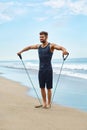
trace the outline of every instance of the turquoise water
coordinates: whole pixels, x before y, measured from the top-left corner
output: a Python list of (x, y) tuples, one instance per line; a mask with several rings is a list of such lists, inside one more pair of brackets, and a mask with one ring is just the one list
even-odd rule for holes
[[(54, 102), (61, 105), (75, 108), (80, 110), (87, 111), (87, 58), (81, 58), (77, 59), (70, 59), (66, 61), (65, 62), (59, 82), (57, 88), (54, 98), (53, 102)], [(9, 79), (11, 79), (15, 81), (17, 81), (26, 86), (30, 88), (30, 91), (27, 92), (27, 94), (32, 96), (35, 97), (36, 97), (36, 95), (28, 78), (23, 65), (21, 61), (0, 61), (0, 73), (2, 73), (1, 76), (3, 76)], [(40, 98), (41, 98), (41, 96), (38, 81), (38, 72), (39, 64), (37, 60), (31, 60), (29, 61), (24, 61), (25, 66), (26, 64), (27, 71), (28, 71), (33, 83), (36, 90)], [(62, 60), (53, 60), (52, 63), (54, 73), (53, 84), (53, 90), (51, 91), (54, 91), (55, 85), (59, 75), (60, 69), (62, 62)]]

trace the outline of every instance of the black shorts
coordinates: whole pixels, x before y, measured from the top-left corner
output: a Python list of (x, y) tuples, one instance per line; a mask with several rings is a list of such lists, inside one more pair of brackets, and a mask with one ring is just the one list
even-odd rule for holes
[(53, 86), (53, 70), (51, 69), (47, 70), (39, 70), (39, 74), (38, 75), (40, 88), (45, 88), (45, 84), (47, 88), (47, 89), (51, 89)]

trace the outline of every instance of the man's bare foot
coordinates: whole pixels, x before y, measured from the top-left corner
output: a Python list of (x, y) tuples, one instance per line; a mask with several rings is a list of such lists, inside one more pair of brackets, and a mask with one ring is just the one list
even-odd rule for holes
[(46, 109), (48, 107), (46, 106), (42, 106), (42, 108)]
[(44, 105), (36, 105), (35, 108), (39, 108), (43, 106)]
[(42, 108), (46, 108), (45, 109), (47, 108), (47, 104), (43, 104)]
[(48, 104), (47, 107), (48, 109), (51, 108), (51, 104)]

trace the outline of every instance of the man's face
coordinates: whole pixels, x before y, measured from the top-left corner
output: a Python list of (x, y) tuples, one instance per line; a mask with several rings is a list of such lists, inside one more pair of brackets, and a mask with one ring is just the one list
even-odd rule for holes
[(41, 43), (45, 43), (47, 39), (47, 36), (43, 35), (40, 35), (40, 41)]

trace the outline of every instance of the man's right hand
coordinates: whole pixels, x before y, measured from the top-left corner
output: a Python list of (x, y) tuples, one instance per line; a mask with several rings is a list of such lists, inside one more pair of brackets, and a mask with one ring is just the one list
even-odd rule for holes
[(18, 55), (20, 59), (22, 59), (21, 52), (18, 52), (17, 55)]

